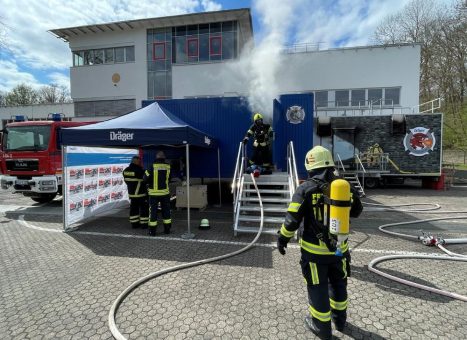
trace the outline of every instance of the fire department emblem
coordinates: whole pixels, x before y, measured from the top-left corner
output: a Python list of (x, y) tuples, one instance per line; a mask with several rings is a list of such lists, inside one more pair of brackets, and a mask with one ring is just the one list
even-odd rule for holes
[(414, 127), (416, 128), (410, 129), (410, 133), (407, 133), (403, 141), (404, 146), (406, 151), (409, 151), (409, 155), (419, 156), (423, 156), (429, 154), (429, 151), (433, 151), (436, 141), (434, 134), (428, 128), (420, 127)]
[(286, 113), (286, 120), (292, 124), (298, 124), (302, 123), (305, 118), (305, 112), (303, 108), (299, 106), (293, 106), (289, 107)]

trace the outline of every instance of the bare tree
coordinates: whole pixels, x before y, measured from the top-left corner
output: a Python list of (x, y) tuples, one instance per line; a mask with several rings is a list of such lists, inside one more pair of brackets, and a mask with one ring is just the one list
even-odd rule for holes
[(5, 106), (6, 104), (6, 93), (5, 93), (2, 91), (0, 91), (0, 106)]
[(466, 71), (467, 63), (467, 23), (466, 16), (467, 0), (458, 0), (454, 6), (442, 5), (433, 0), (412, 0), (399, 12), (384, 19), (375, 31), (374, 40), (379, 44), (419, 43), (421, 47), (420, 86), (420, 103), (439, 97), (444, 98), (443, 110), (446, 114), (444, 119), (446, 131), (444, 135), (446, 141), (445, 145), (467, 148), (467, 143), (464, 137), (467, 133), (466, 101), (467, 79)]
[(56, 84), (46, 85), (41, 87), (38, 92), (39, 100), (40, 103), (61, 103), (68, 102), (70, 97), (69, 98), (69, 93), (68, 89), (64, 86), (60, 86)]
[(25, 84), (20, 84), (14, 88), (9, 92), (7, 94), (5, 98), (5, 104), (9, 106), (22, 105), (29, 105), (38, 103), (38, 95), (36, 91), (32, 87)]

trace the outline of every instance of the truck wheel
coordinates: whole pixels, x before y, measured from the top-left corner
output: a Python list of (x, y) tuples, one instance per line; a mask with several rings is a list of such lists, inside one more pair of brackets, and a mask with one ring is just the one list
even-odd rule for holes
[(365, 182), (364, 184), (365, 188), (369, 189), (373, 189), (377, 188), (379, 184), (379, 180), (376, 178), (368, 177), (370, 178), (365, 178)]
[(56, 193), (48, 193), (46, 194), (40, 194), (37, 196), (32, 196), (31, 199), (36, 202), (41, 203), (46, 203), (50, 202), (56, 197)]

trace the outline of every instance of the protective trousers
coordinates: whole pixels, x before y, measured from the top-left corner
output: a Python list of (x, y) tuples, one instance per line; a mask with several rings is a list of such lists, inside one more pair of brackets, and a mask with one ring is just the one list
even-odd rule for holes
[(255, 147), (253, 147), (253, 154), (250, 161), (250, 164), (254, 164), (260, 166), (267, 167), (271, 166), (271, 154), (270, 152), (269, 145), (263, 146), (259, 145)]
[(311, 262), (302, 258), (301, 262), (302, 272), (307, 284), (310, 315), (314, 324), (320, 331), (320, 336), (325, 339), (331, 339), (332, 335), (331, 318), (334, 322), (337, 330), (343, 330), (346, 322), (347, 298), (347, 279), (349, 271), (349, 266), (346, 257), (338, 258), (336, 262), (329, 264), (323, 264)]
[(154, 196), (149, 195), (149, 212), (150, 216), (148, 225), (150, 230), (155, 230), (157, 226), (158, 205), (160, 201), (161, 207), (162, 216), (164, 227), (164, 232), (167, 233), (170, 231), (171, 223), (172, 222), (171, 218), (170, 195)]
[(148, 207), (147, 197), (130, 197), (130, 207), (129, 220), (133, 228), (141, 227), (143, 228), (147, 227), (149, 218), (149, 214)]

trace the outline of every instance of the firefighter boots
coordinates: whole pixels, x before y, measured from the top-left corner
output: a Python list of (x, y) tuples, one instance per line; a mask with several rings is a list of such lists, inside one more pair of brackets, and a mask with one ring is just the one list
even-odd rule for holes
[(315, 324), (311, 316), (306, 316), (305, 319), (305, 323), (309, 330), (312, 332), (321, 339), (328, 340), (332, 339), (332, 333), (324, 334)]
[(152, 236), (156, 236), (156, 228), (149, 228), (149, 235)]
[(172, 223), (166, 223), (168, 224), (164, 224), (164, 234), (170, 234), (171, 224)]

